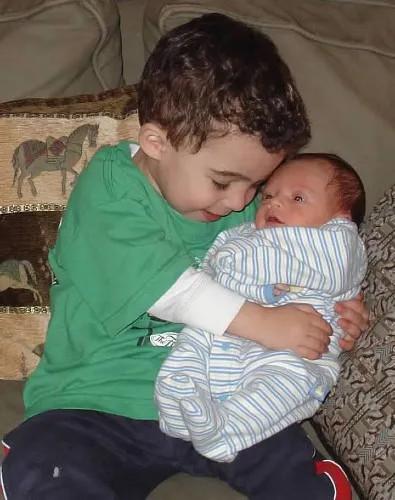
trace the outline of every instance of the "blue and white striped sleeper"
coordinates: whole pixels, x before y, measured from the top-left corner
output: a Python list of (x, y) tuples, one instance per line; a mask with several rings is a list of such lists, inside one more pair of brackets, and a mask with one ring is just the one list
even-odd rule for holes
[[(231, 462), (239, 452), (297, 422), (312, 416), (336, 381), (339, 371), (338, 357), (340, 353), (338, 342), (343, 333), (336, 323), (335, 302), (352, 298), (357, 294), (366, 270), (366, 258), (364, 246), (353, 223), (345, 219), (334, 219), (320, 228), (284, 227), (256, 230), (254, 224), (247, 224), (225, 231), (218, 236), (205, 258), (202, 268), (222, 285), (259, 304), (278, 306), (293, 302), (310, 304), (331, 324), (333, 331), (329, 351), (316, 361), (303, 359), (288, 351), (272, 351), (254, 342), (230, 336), (215, 337), (207, 331), (185, 327), (179, 335), (171, 353), (162, 366), (157, 378), (155, 395), (159, 411), (160, 427), (166, 434), (192, 442), (197, 451), (212, 460)], [(272, 293), (274, 284), (291, 284), (291, 291), (276, 297)]]

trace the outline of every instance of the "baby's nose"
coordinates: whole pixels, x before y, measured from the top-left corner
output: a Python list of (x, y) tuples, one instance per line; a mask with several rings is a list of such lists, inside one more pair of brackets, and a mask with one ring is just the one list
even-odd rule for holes
[(273, 196), (269, 201), (269, 205), (276, 207), (281, 205), (281, 202), (280, 197), (276, 196)]

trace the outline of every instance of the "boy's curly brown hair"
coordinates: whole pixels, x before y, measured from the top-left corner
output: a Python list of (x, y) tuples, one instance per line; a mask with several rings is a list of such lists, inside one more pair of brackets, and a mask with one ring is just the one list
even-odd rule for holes
[(307, 143), (310, 137), (310, 127), (303, 102), (287, 66), (281, 58), (273, 42), (263, 34), (242, 23), (220, 14), (206, 14), (174, 29), (161, 38), (145, 65), (138, 87), (138, 104), (140, 124), (154, 122), (166, 130), (168, 139), (173, 147), (187, 146), (196, 153), (208, 137), (225, 135), (234, 129), (259, 137), (264, 147), (270, 152), (284, 151), (290, 155)]

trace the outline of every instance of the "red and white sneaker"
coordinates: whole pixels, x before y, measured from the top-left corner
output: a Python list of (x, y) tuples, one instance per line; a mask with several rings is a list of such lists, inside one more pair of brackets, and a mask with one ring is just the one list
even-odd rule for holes
[(3, 441), (1, 441), (1, 442), (3, 449), (3, 457), (5, 458), (9, 452), (10, 451), (10, 447)]
[[(7, 500), (7, 497), (4, 488), (2, 472), (1, 465), (0, 466), (0, 500)], [(5, 458), (9, 452), (10, 451), (10, 447), (3, 441), (1, 441), (1, 442), (3, 449), (3, 456), (2, 458)], [(1, 456), (0, 458), (0, 462), (1, 462)], [(1, 455), (1, 450), (0, 453)]]
[(344, 471), (339, 464), (331, 460), (325, 459), (326, 460), (315, 461), (315, 470), (318, 475), (325, 474), (330, 480), (334, 488), (334, 495), (333, 500), (352, 500), (352, 492), (351, 485)]

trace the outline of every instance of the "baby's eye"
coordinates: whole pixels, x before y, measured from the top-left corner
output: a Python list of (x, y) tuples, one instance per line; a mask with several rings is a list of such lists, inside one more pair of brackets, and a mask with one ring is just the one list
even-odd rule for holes
[(295, 195), (294, 198), (295, 201), (299, 203), (303, 202), (304, 200), (303, 196), (299, 195)]
[(262, 194), (262, 200), (264, 201), (269, 200), (273, 197), (272, 196), (270, 193), (264, 192)]
[(212, 180), (213, 183), (216, 188), (216, 189), (221, 190), (226, 190), (229, 186), (229, 184), (223, 183), (218, 182), (214, 180)]

